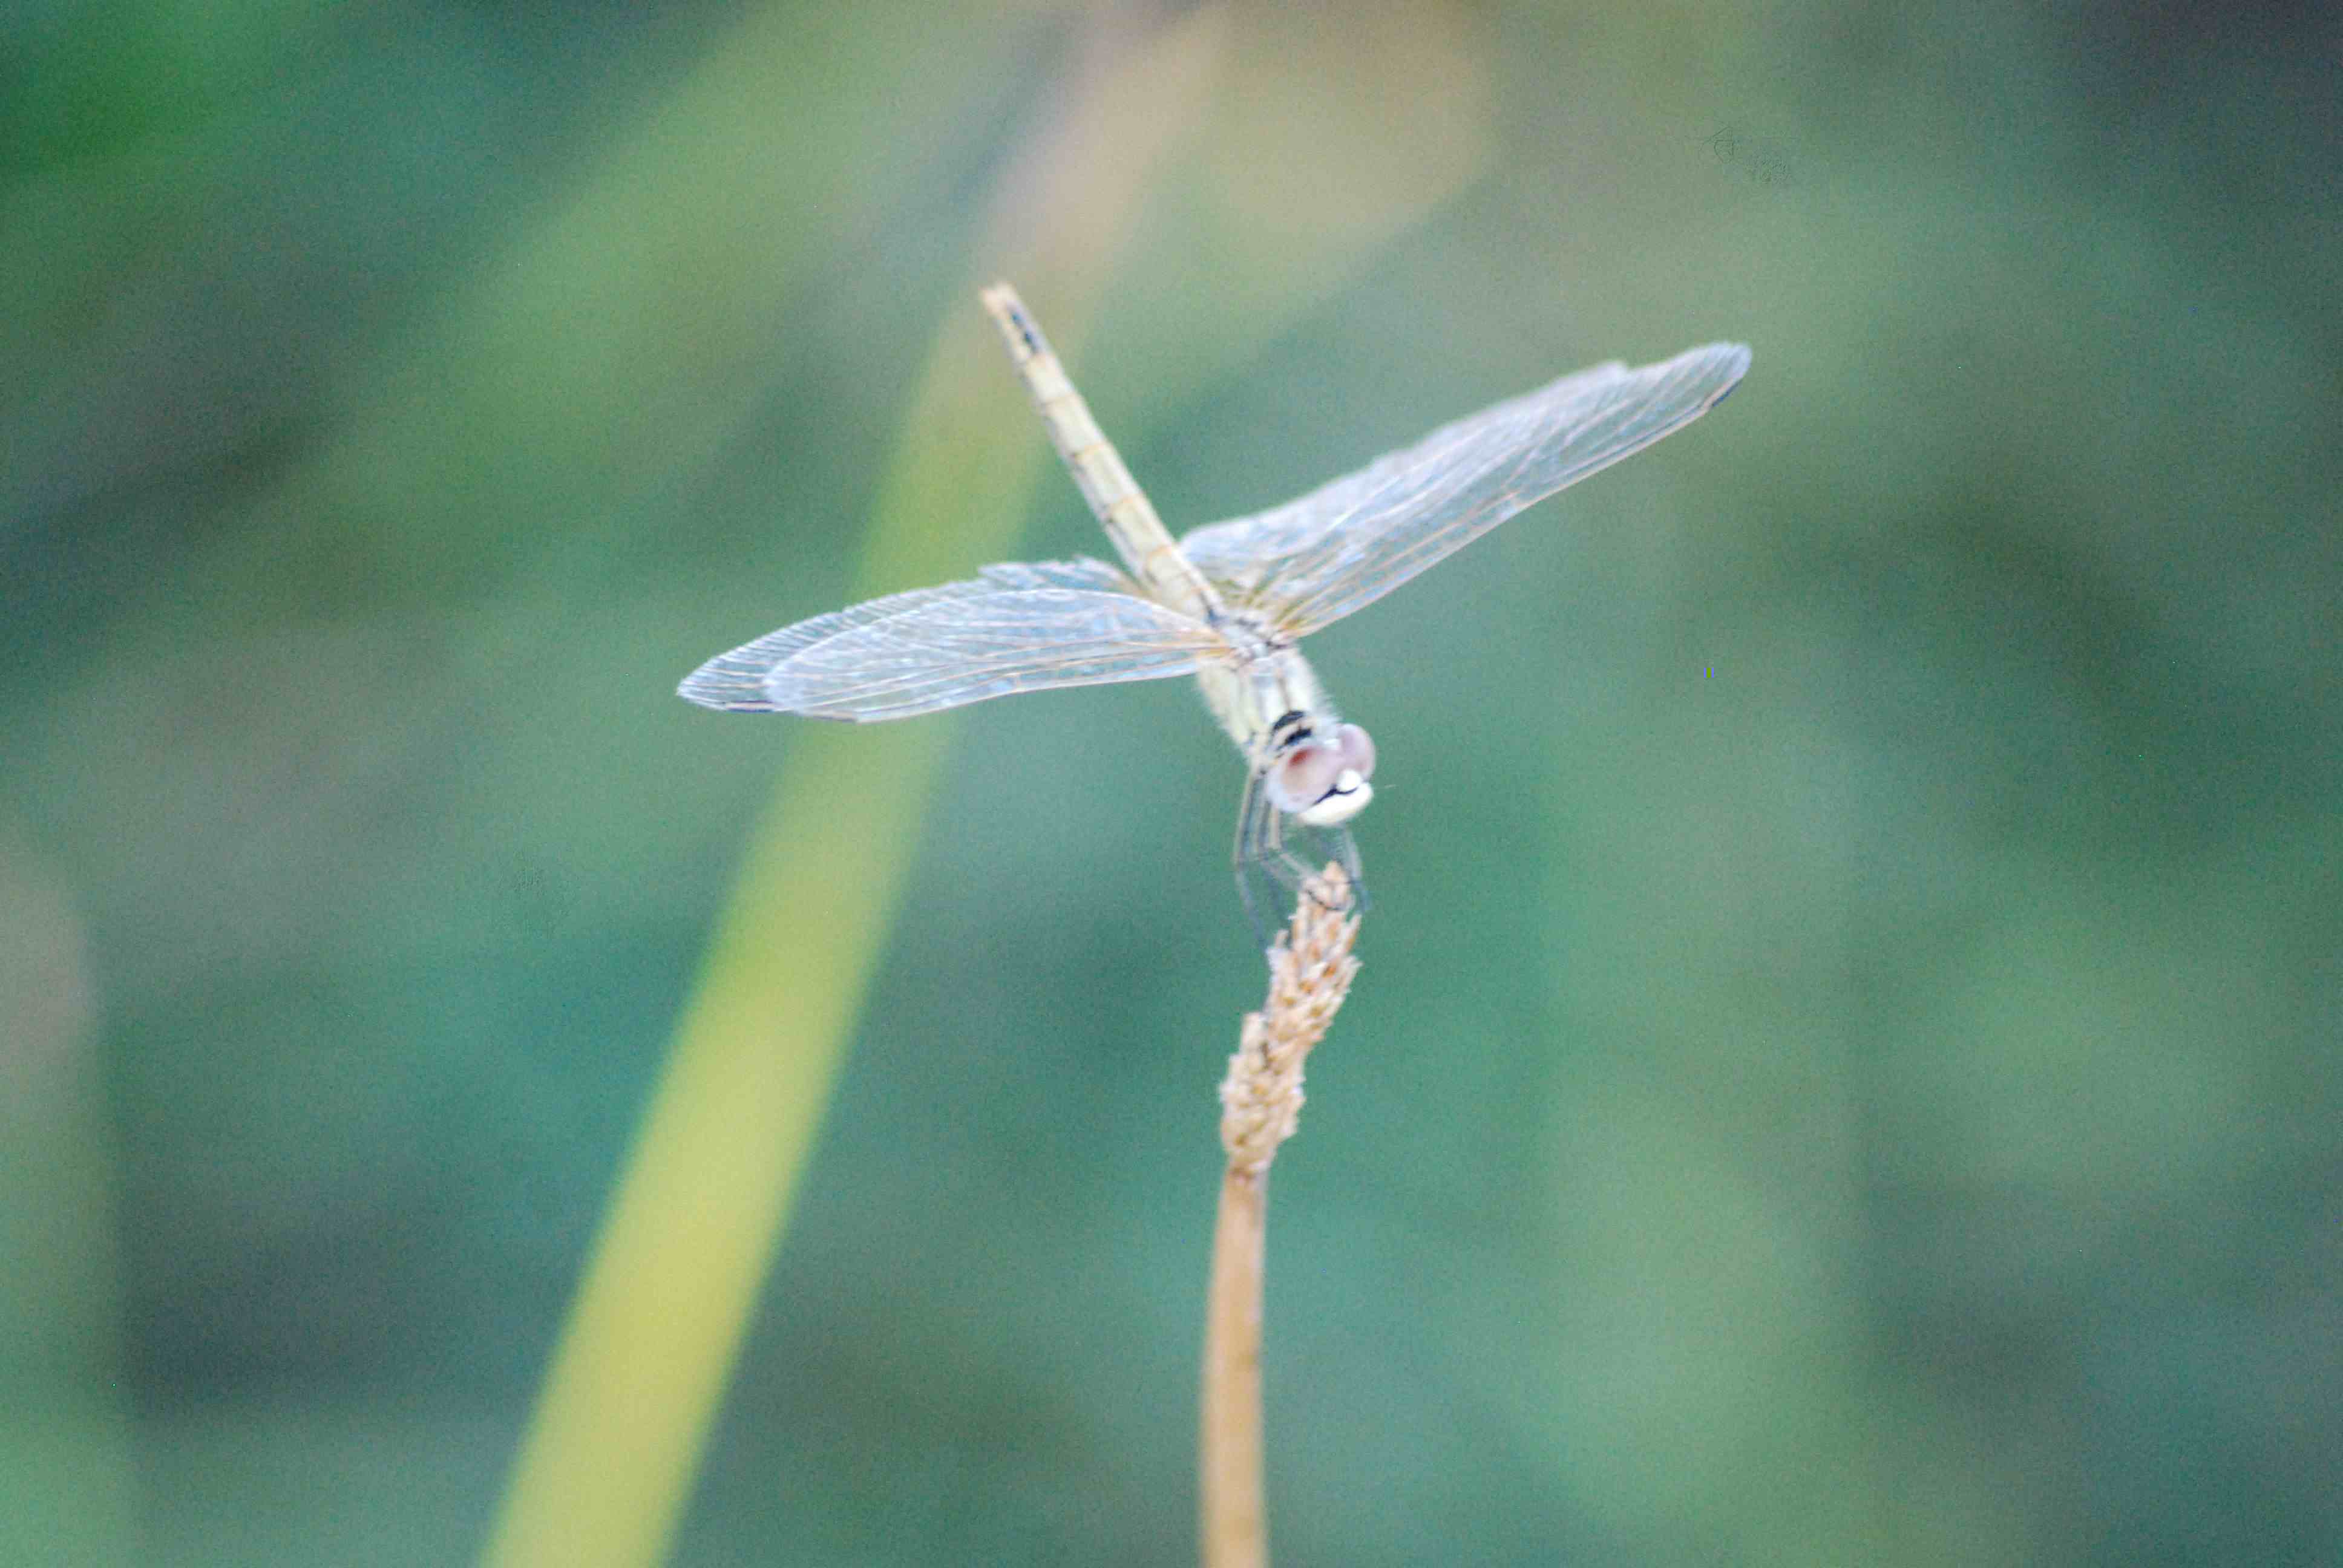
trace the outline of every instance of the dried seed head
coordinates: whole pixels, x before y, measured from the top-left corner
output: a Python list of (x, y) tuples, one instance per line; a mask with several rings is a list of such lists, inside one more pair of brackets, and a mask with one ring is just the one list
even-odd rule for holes
[(1221, 1088), (1222, 1140), (1232, 1170), (1254, 1175), (1266, 1170), (1279, 1145), (1294, 1132), (1302, 1102), (1303, 1060), (1330, 1026), (1359, 968), (1353, 950), (1360, 920), (1351, 911), (1352, 891), (1340, 866), (1332, 864), (1306, 883), (1289, 929), (1270, 951), (1271, 980), (1265, 1008), (1245, 1017), (1239, 1047)]

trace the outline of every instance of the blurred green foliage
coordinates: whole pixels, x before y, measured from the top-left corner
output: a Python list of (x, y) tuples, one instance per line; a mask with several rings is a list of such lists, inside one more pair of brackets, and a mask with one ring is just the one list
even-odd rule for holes
[[(2342, 692), (2333, 645), (2343, 566), (2333, 25), (2314, 9), (1825, 4), (1788, 8), (1423, 6), (1339, 19), (1237, 8), (1205, 125), (1166, 159), (1073, 370), (1175, 528), (1275, 502), (1436, 424), (1584, 363), (1744, 337), (1756, 368), (1716, 417), (1554, 502), (1312, 645), (1322, 675), (1381, 744), (1363, 973), (1276, 1177), (1268, 1326), (1272, 1529), (1291, 1562), (2322, 1563), (2343, 1559)], [(194, 5), (20, 6), (0, 70), (0, 1561), (190, 1564), (452, 1563), (477, 1552), (704, 940), (799, 726), (700, 714), (669, 694), (700, 658), (849, 598), (874, 487), (938, 335), (980, 339), (987, 193), (1086, 48), (1165, 15), (1051, 8)], [(1188, 691), (1136, 685), (983, 706), (962, 719), (884, 962), (678, 1546), (681, 1563), (1186, 1561), (1194, 1368), (1216, 1154), (1212, 1090), (1261, 976), (1224, 867), (1238, 771)], [(1024, 530), (1027, 555), (1098, 550), (1077, 498), (1052, 480)], [(1004, 363), (993, 439), (1042, 441)]]

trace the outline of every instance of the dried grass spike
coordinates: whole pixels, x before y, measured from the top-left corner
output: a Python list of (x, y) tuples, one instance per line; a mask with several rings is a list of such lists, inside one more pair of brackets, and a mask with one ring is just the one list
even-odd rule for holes
[(1245, 1017), (1239, 1044), (1221, 1089), (1222, 1140), (1232, 1171), (1252, 1176), (1266, 1169), (1280, 1144), (1295, 1131), (1302, 1102), (1303, 1061), (1332, 1023), (1359, 968), (1353, 951), (1359, 923), (1348, 881), (1339, 865), (1331, 864), (1306, 884), (1288, 930), (1270, 951), (1271, 981), (1264, 1009)]

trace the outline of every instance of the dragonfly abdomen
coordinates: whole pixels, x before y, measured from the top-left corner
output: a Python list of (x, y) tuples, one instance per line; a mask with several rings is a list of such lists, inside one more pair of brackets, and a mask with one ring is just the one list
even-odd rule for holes
[(1224, 612), (1217, 592), (1180, 550), (1111, 443), (1108, 441), (1030, 314), (1007, 285), (995, 285), (981, 295), (1056, 447), (1089, 506), (1134, 577), (1160, 603), (1209, 622)]

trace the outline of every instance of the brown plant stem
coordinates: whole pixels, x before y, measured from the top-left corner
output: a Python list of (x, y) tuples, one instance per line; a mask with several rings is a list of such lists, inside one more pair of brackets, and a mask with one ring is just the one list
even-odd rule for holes
[(1266, 1171), (1246, 1173), (1231, 1165), (1222, 1175), (1214, 1237), (1205, 1340), (1200, 1457), (1201, 1561), (1209, 1568), (1267, 1568), (1267, 1547), (1260, 1354), (1266, 1211)]

